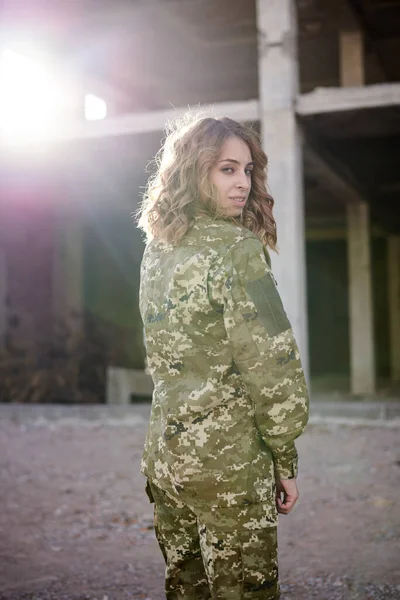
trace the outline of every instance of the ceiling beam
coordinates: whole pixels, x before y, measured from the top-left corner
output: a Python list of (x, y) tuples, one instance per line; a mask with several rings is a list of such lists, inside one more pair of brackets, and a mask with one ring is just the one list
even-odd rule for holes
[[(101, 121), (69, 123), (55, 132), (52, 141), (61, 141), (89, 139), (164, 131), (167, 122), (173, 120), (187, 112), (189, 107), (180, 107), (167, 110), (142, 112), (107, 118)], [(259, 121), (259, 103), (257, 99), (239, 102), (219, 103), (199, 107), (193, 106), (189, 108), (202, 114), (220, 116), (227, 116), (238, 121)]]
[[(317, 114), (379, 107), (400, 105), (400, 83), (396, 84), (381, 84), (359, 88), (321, 88), (309, 93), (299, 95), (296, 102), (296, 113), (300, 116), (307, 116)], [(88, 122), (68, 122), (54, 132), (53, 141), (89, 139), (163, 131), (167, 122), (176, 118), (187, 112), (190, 106), (161, 110), (132, 113), (108, 118), (102, 121)], [(191, 107), (194, 112), (198, 109), (201, 114), (227, 115), (239, 121), (257, 121), (260, 117), (260, 109), (258, 99), (243, 101), (216, 103), (199, 107), (195, 105)]]
[(317, 88), (311, 92), (299, 95), (296, 102), (296, 114), (303, 116), (325, 113), (373, 108), (377, 108), (387, 106), (400, 106), (400, 83), (386, 83), (359, 87)]

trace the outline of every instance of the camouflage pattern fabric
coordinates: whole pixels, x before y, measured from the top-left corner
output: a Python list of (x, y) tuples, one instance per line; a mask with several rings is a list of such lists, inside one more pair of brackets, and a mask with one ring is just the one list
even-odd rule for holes
[(252, 530), (228, 527), (223, 518), (216, 522), (213, 518), (209, 521), (206, 514), (199, 515), (177, 498), (148, 482), (147, 488), (150, 499), (155, 502), (154, 514), (156, 535), (166, 563), (165, 582), (166, 600), (204, 600), (212, 598), (220, 600), (244, 600), (249, 599), (278, 600), (279, 594), (277, 555), (277, 527), (272, 527)]
[(308, 396), (298, 350), (271, 272), (268, 255), (259, 240), (252, 232), (230, 221), (200, 215), (179, 245), (173, 246), (153, 240), (146, 246), (141, 269), (140, 307), (144, 325), (148, 364), (154, 383), (151, 415), (142, 462), (142, 472), (158, 487), (190, 506), (216, 524), (223, 518), (227, 529), (253, 531), (274, 527), (277, 523), (275, 500), (275, 476), (286, 479), (297, 475), (297, 454), (294, 442), (306, 425), (308, 414)]

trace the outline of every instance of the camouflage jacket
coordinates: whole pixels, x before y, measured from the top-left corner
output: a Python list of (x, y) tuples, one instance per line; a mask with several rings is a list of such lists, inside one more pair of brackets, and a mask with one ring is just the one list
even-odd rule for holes
[(146, 247), (141, 268), (140, 308), (144, 326), (148, 364), (154, 383), (151, 415), (142, 462), (142, 472), (157, 485), (197, 504), (223, 508), (246, 506), (259, 503), (274, 505), (275, 474), (284, 480), (297, 475), (297, 454), (294, 441), (304, 429), (308, 418), (308, 395), (298, 350), (290, 325), (283, 308), (269, 264), (269, 257), (258, 238), (250, 231), (231, 222), (200, 216), (177, 247), (152, 240)]

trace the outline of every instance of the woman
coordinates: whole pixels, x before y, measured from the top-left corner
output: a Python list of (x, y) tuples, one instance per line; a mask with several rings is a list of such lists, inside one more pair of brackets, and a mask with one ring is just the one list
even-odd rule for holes
[(139, 225), (148, 237), (141, 270), (140, 307), (144, 325), (148, 364), (154, 383), (151, 417), (143, 455), (142, 470), (148, 481), (146, 489), (155, 506), (156, 535), (166, 562), (166, 596), (168, 600), (217, 598), (237, 600), (248, 598), (279, 599), (276, 528), (277, 513), (288, 514), (297, 500), (297, 454), (294, 442), (307, 424), (308, 395), (296, 344), (274, 283), (267, 247), (275, 251), (277, 240), (272, 199), (266, 191), (266, 157), (253, 130), (230, 119), (188, 118), (170, 128), (157, 163), (157, 172), (148, 185), (140, 211)]

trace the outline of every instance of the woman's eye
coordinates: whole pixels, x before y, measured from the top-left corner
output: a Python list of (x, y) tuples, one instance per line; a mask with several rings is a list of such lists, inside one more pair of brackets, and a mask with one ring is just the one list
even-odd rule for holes
[[(229, 174), (235, 173), (234, 172), (234, 168), (230, 167), (224, 167), (223, 169), (222, 167), (222, 172)], [(246, 168), (245, 173), (247, 176), (251, 176), (253, 171), (253, 169), (247, 169)]]

